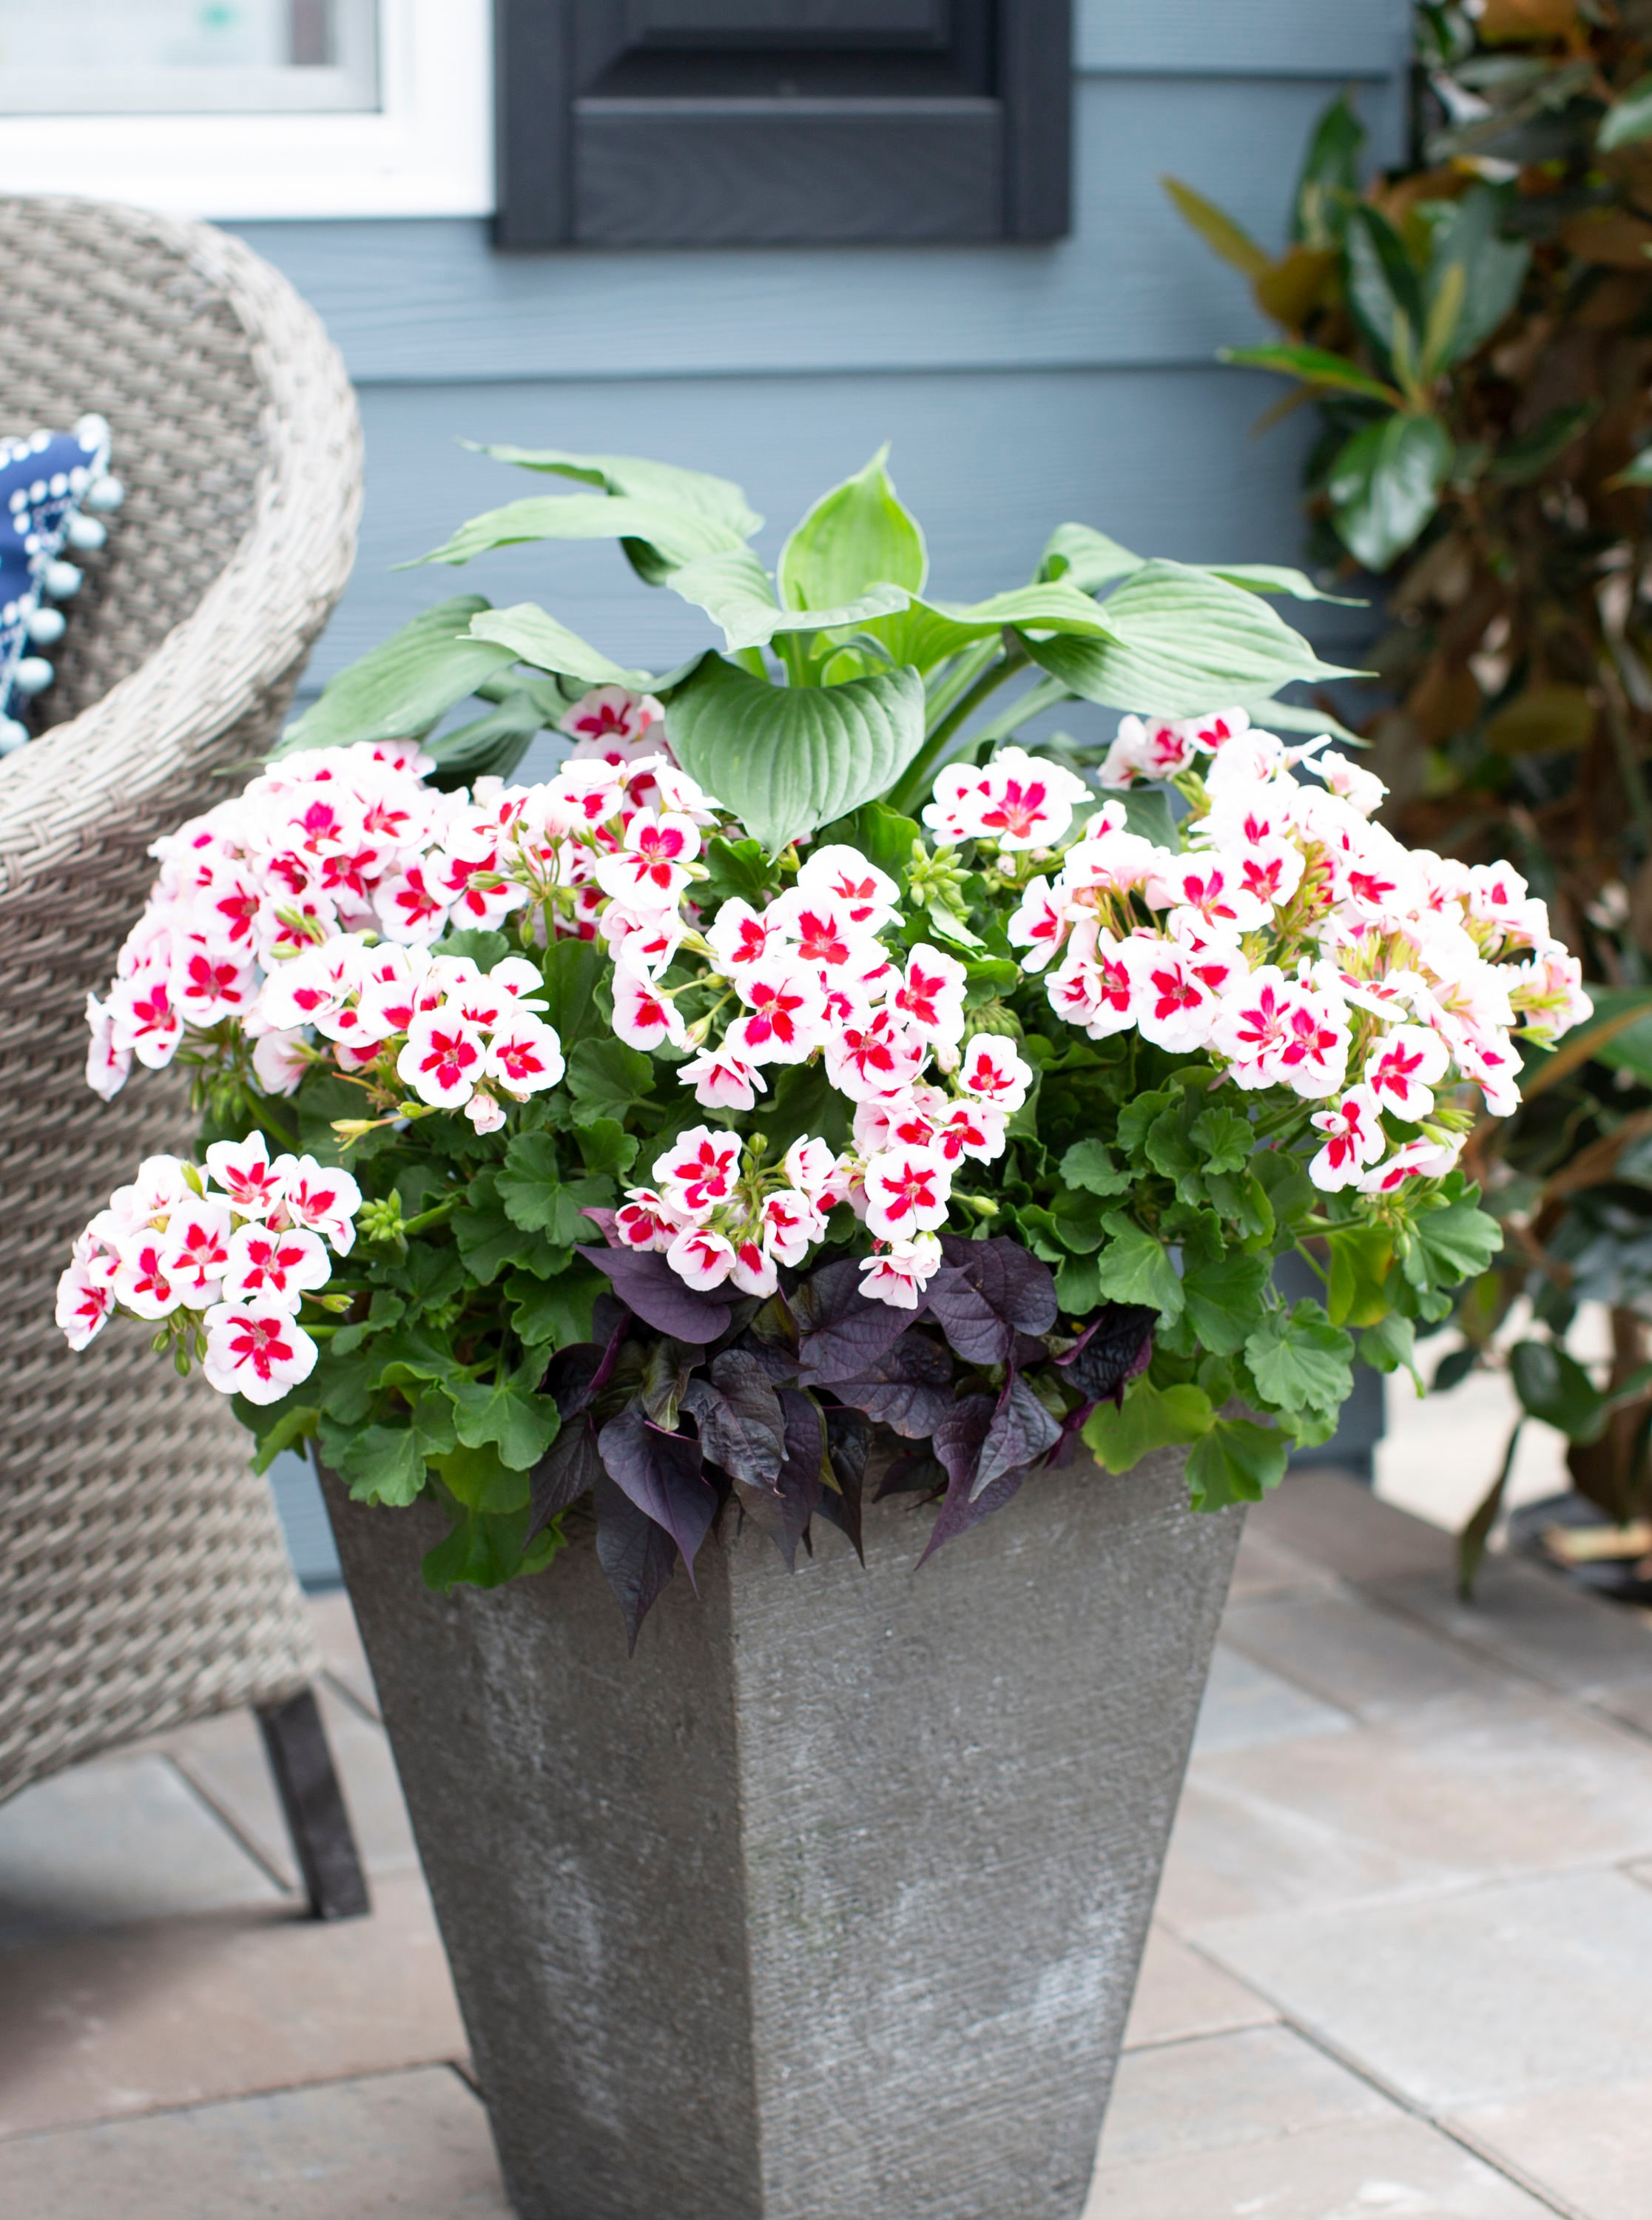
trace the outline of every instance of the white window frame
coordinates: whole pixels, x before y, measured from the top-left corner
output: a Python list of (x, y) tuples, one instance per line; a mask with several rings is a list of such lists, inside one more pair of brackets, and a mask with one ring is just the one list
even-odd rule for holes
[(488, 215), (495, 208), (490, 0), (379, 0), (380, 106), (371, 112), (8, 116), (0, 132), (0, 193), (50, 193), (123, 201), (173, 214), (221, 221)]

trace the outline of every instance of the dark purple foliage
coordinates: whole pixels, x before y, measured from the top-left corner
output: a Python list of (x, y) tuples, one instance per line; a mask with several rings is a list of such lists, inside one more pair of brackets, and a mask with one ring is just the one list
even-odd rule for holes
[(530, 1474), (530, 1518), (527, 1538), (531, 1541), (547, 1524), (591, 1488), (604, 1472), (595, 1426), (589, 1414), (583, 1411), (565, 1422), (554, 1444)]
[(695, 1376), (683, 1392), (683, 1406), (695, 1419), (704, 1457), (738, 1481), (771, 1487), (786, 1458), (786, 1425), (782, 1406), (758, 1358), (746, 1350), (732, 1349), (720, 1352), (712, 1362), (709, 1378)]
[(920, 1494), (932, 1496), (944, 1491), (949, 1481), (946, 1470), (928, 1450), (897, 1455), (889, 1463), (876, 1491), (875, 1502), (898, 1494)]
[(1047, 1333), (1057, 1319), (1055, 1280), (1046, 1266), (1008, 1236), (976, 1243), (944, 1234), (941, 1239), (945, 1261), (932, 1279), (926, 1290), (929, 1311), (957, 1354), (971, 1364), (989, 1365), (1008, 1363), (1016, 1351), (1018, 1333), (1033, 1337)]
[(928, 1439), (951, 1405), (952, 1360), (948, 1351), (926, 1333), (907, 1331), (854, 1378), (833, 1381), (831, 1390), (840, 1400), (908, 1439)]
[(818, 1514), (838, 1528), (850, 1541), (863, 1564), (862, 1524), (864, 1476), (871, 1450), (872, 1432), (870, 1423), (859, 1411), (834, 1406), (825, 1408), (828, 1458), (832, 1472), (838, 1483), (838, 1491), (823, 1486), (818, 1507)]
[(639, 1400), (602, 1427), (597, 1441), (605, 1472), (639, 1510), (671, 1537), (686, 1562), (692, 1583), (694, 1557), (717, 1512), (717, 1495), (702, 1476), (701, 1445), (683, 1435), (667, 1432), (649, 1422)]
[(914, 1315), (864, 1296), (863, 1277), (855, 1262), (845, 1259), (826, 1265), (800, 1283), (789, 1303), (800, 1331), (800, 1354), (805, 1386), (823, 1386), (861, 1375), (910, 1325)]
[(976, 1498), (971, 1494), (982, 1450), (993, 1425), (996, 1407), (993, 1397), (974, 1394), (957, 1402), (934, 1436), (934, 1452), (948, 1476), (947, 1492), (920, 1562), (920, 1566), (947, 1542), (963, 1532), (1011, 1499), (1025, 1476), (1025, 1466), (1003, 1472)]
[(610, 1301), (607, 1306), (615, 1313), (604, 1345), (593, 1342), (570, 1344), (552, 1356), (541, 1387), (552, 1396), (564, 1421), (590, 1406), (601, 1394), (613, 1374), (633, 1319), (623, 1306)]
[(782, 1388), (778, 1394), (785, 1430), (785, 1456), (770, 1487), (738, 1487), (744, 1511), (775, 1541), (790, 1568), (795, 1568), (796, 1548), (807, 1533), (821, 1497), (821, 1466), (826, 1446), (821, 1412), (811, 1397), (795, 1388)]
[(1146, 1369), (1152, 1355), (1152, 1337), (1159, 1315), (1149, 1306), (1113, 1304), (1105, 1306), (1072, 1350), (1054, 1361), (1067, 1372), (1071, 1383), (1092, 1403), (1110, 1400), (1121, 1404), (1125, 1386)]
[(660, 1332), (700, 1346), (715, 1341), (728, 1329), (731, 1305), (691, 1289), (673, 1272), (661, 1252), (600, 1249), (581, 1245), (576, 1252), (608, 1276), (617, 1294), (636, 1316)]
[(972, 1503), (982, 1497), (992, 1484), (1008, 1472), (1031, 1466), (1053, 1448), (1062, 1435), (1060, 1423), (1019, 1375), (1013, 1374), (1007, 1382), (982, 1445), (968, 1495)]
[(615, 1229), (617, 1218), (617, 1210), (601, 1207), (585, 1207), (579, 1213), (589, 1219), (602, 1234), (605, 1241), (610, 1247), (620, 1246)]
[(620, 1606), (627, 1628), (629, 1651), (634, 1655), (639, 1628), (650, 1608), (673, 1575), (679, 1555), (676, 1543), (654, 1520), (638, 1509), (627, 1494), (604, 1473), (595, 1481), (596, 1550), (600, 1564)]

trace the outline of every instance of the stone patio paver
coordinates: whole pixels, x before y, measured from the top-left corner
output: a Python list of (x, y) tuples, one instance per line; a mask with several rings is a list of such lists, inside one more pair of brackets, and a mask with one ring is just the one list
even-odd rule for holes
[[(1295, 1475), (1250, 1518), (1086, 2220), (1644, 2220), (1652, 2194), (1652, 1626), (1573, 1594), (1528, 1567), (1493, 1564), (1476, 1608), (1455, 1600), (1450, 1538), (1331, 1474)], [(301, 1918), (289, 1852), (249, 1718), (205, 1723), (38, 1787), (0, 1812), (0, 2214), (52, 2220), (507, 2220), (481, 2108), (457, 2072), (464, 2039), (346, 1600), (315, 1605), (327, 1674), (322, 1700), (374, 1881), (372, 1918), (321, 1928)]]
[(1287, 2017), (1328, 2042), (1419, 2107), (1436, 2113), (1628, 2077), (1652, 2076), (1652, 2011), (1646, 1977), (1652, 1969), (1652, 1893), (1610, 1868), (1562, 1874), (1394, 1903), (1355, 1905), (1206, 1930), (1200, 1944), (1240, 1980), (1272, 1999)]
[(0, 1956), (0, 2136), (460, 2058), (465, 2041), (421, 1875), (408, 1874), (377, 1879), (371, 1918), (330, 1925), (310, 1922), (297, 1905), (138, 1924)]
[(1474, 2108), (1455, 2117), (1451, 2124), (1488, 2155), (1515, 2168), (1536, 2186), (1593, 2220), (1644, 2220), (1652, 2199), (1652, 2079), (1599, 2083), (1591, 2086), (1521, 2097), (1517, 2102)]
[(509, 2220), (483, 2108), (470, 2086), (448, 2067), (430, 2067), (45, 2135), (0, 2142), (0, 2212), (28, 2220)]

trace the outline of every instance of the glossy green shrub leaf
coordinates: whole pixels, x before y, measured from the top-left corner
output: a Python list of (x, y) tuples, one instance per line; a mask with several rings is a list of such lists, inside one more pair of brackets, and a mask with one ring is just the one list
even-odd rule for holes
[(1401, 414), (1362, 429), (1339, 452), (1331, 467), (1327, 487), (1337, 533), (1351, 552), (1370, 570), (1384, 571), (1418, 537), (1437, 512), (1440, 491), (1452, 462), (1452, 444), (1443, 427), (1433, 418)]

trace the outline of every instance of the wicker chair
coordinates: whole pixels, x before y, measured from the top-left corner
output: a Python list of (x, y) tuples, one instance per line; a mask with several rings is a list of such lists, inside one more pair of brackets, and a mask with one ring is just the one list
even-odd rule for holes
[(0, 198), (0, 416), (11, 431), (103, 413), (128, 498), (75, 602), (42, 712), (53, 730), (0, 762), (0, 1795), (107, 1747), (233, 1706), (258, 1707), (314, 1908), (339, 1917), (366, 1903), (310, 1686), (319, 1662), (266, 1483), (250, 1474), (246, 1442), (222, 1398), (156, 1360), (142, 1330), (116, 1325), (81, 1356), (71, 1356), (52, 1321), (53, 1288), (74, 1232), (147, 1152), (187, 1149), (192, 1126), (180, 1077), (140, 1072), (110, 1106), (84, 1082), (84, 997), (103, 981), (153, 875), (152, 841), (233, 789), (225, 780), (271, 745), (308, 653), (347, 580), (360, 502), (359, 425), (344, 368), (315, 317), (283, 278), (232, 237), (127, 209), (67, 200)]

